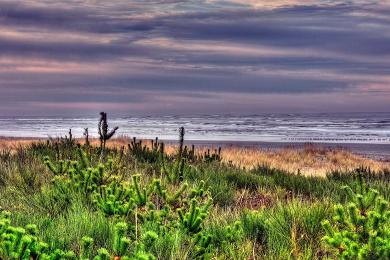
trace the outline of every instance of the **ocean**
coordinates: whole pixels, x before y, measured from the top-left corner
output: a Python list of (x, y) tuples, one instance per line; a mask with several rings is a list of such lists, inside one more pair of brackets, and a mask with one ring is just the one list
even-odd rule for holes
[[(155, 116), (109, 117), (109, 126), (119, 126), (118, 134), (133, 137), (149, 139), (157, 137), (164, 140), (176, 140), (178, 136), (178, 128), (183, 125), (186, 130), (186, 139), (202, 141), (226, 141), (271, 142), (338, 143), (390, 144), (390, 113), (345, 113), (341, 114), (269, 114), (234, 116), (230, 115), (175, 116)], [(83, 128), (88, 128), (92, 136), (97, 136), (97, 125), (99, 116), (94, 117), (77, 117), (73, 118), (63, 117), (0, 117), (0, 136), (11, 137), (58, 137), (67, 134), (70, 128), (75, 136), (82, 137)]]

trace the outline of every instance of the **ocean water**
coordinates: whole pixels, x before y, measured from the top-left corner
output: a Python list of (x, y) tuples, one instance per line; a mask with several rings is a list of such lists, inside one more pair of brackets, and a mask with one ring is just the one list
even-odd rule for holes
[[(283, 142), (344, 143), (379, 144), (390, 144), (390, 113), (346, 113), (342, 114), (266, 114), (241, 116), (225, 115), (179, 116), (138, 116), (109, 118), (109, 126), (119, 126), (118, 134), (128, 136), (148, 139), (158, 137), (165, 140), (176, 140), (178, 136), (178, 129), (181, 125), (186, 128), (186, 140), (219, 141)], [(57, 137), (66, 135), (70, 127), (75, 136), (82, 137), (83, 128), (88, 127), (91, 135), (97, 136), (97, 125), (99, 116), (87, 118), (35, 117), (0, 117), (0, 136), (25, 137)]]

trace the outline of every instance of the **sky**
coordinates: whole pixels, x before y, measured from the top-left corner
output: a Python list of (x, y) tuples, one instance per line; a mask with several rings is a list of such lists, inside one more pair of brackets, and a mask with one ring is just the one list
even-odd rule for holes
[(308, 112), (390, 112), (390, 1), (249, 0), (139, 0), (135, 1), (77, 0), (58, 1), (54, 0), (0, 1), (0, 116), (73, 116), (96, 115), (102, 110), (117, 115), (228, 114), (242, 114)]

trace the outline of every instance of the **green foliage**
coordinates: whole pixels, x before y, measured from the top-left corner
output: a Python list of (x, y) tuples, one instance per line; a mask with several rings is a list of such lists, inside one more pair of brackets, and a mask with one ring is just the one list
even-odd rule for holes
[(211, 243), (212, 237), (210, 234), (204, 233), (200, 233), (195, 236), (195, 246), (193, 254), (194, 259), (209, 259), (210, 257), (208, 251), (209, 248)]
[(130, 144), (128, 144), (128, 149), (130, 154), (137, 160), (141, 162), (152, 163), (161, 162), (164, 158), (164, 143), (158, 141), (158, 137), (153, 141), (152, 139), (151, 148), (150, 148), (146, 145), (142, 145), (142, 140), (137, 141), (135, 137), (134, 137)]
[(138, 244), (135, 251), (134, 258), (137, 259), (153, 260), (156, 259), (149, 251), (152, 246), (153, 246), (154, 242), (158, 239), (158, 235), (154, 232), (152, 231), (148, 231), (143, 234), (141, 239), (141, 243)]
[(133, 187), (135, 191), (135, 201), (138, 206), (145, 206), (148, 200), (148, 196), (150, 195), (151, 191), (146, 187), (141, 188), (140, 185), (140, 175), (133, 175), (132, 177), (133, 183)]
[(261, 246), (262, 253), (267, 252), (270, 258), (283, 258), (286, 254), (291, 255), (296, 259), (311, 259), (316, 257), (313, 252), (318, 252), (321, 247), (320, 240), (322, 236), (322, 231), (319, 223), (328, 217), (328, 206), (324, 203), (318, 203), (308, 204), (307, 202), (299, 200), (291, 200), (288, 204), (278, 203), (273, 208), (264, 208), (254, 211), (244, 211), (241, 217), (241, 221), (244, 233), (246, 237), (257, 242)]
[(127, 236), (128, 225), (124, 222), (120, 222), (115, 225), (114, 229), (113, 252), (111, 255), (106, 248), (101, 248), (97, 251), (97, 255), (94, 257), (93, 249), (94, 239), (87, 236), (82, 237), (80, 245), (79, 256), (77, 257), (75, 253), (71, 251), (64, 251), (55, 248), (51, 248), (48, 244), (41, 241), (37, 238), (38, 230), (35, 225), (27, 225), (25, 229), (18, 227), (11, 226), (10, 213), (6, 211), (1, 213), (0, 220), (0, 255), (1, 259), (42, 259), (46, 260), (63, 259), (74, 259), (86, 260), (90, 259), (99, 260), (107, 260), (112, 256), (116, 259), (156, 259), (148, 250), (153, 244), (158, 237), (156, 233), (150, 231), (143, 234), (141, 241), (136, 243), (136, 247), (132, 254), (130, 249), (131, 241)]
[(188, 183), (186, 183), (182, 184), (180, 188), (175, 192), (173, 193), (169, 193), (167, 189), (162, 186), (161, 181), (162, 180), (156, 179), (154, 182), (156, 189), (157, 193), (169, 204), (174, 204), (179, 202), (179, 200), (182, 196), (186, 190), (188, 186)]
[(71, 204), (71, 201), (74, 196), (74, 193), (67, 182), (63, 180), (63, 176), (55, 176), (52, 180), (50, 186), (44, 186), (41, 191), (33, 195), (30, 199), (30, 201), (35, 203), (39, 210), (44, 211), (49, 215), (53, 217), (58, 215), (67, 211)]
[(198, 205), (198, 201), (196, 199), (192, 199), (190, 205), (188, 212), (184, 212), (182, 208), (177, 209), (179, 215), (179, 219), (181, 227), (190, 233), (198, 233), (200, 232), (202, 228), (202, 224), (203, 220), (207, 217), (208, 213), (208, 209), (213, 201), (210, 198), (208, 201), (203, 207), (199, 207)]
[(104, 172), (106, 168), (113, 168), (113, 161), (109, 159), (105, 165), (100, 164), (96, 167), (89, 167), (90, 165), (89, 161), (86, 156), (85, 152), (78, 146), (77, 153), (79, 156), (79, 161), (64, 161), (60, 160), (58, 163), (54, 163), (47, 157), (44, 158), (44, 162), (47, 167), (59, 178), (53, 178), (54, 182), (60, 180), (67, 183), (69, 187), (83, 192), (90, 193), (96, 190), (99, 186), (103, 184), (105, 177), (105, 172)]
[(63, 175), (67, 173), (69, 169), (70, 165), (70, 161), (59, 160), (56, 164), (52, 162), (48, 156), (45, 156), (44, 159), (44, 163), (48, 168), (54, 175)]
[(250, 173), (241, 173), (238, 171), (230, 171), (226, 173), (226, 178), (229, 182), (234, 184), (237, 188), (242, 189), (248, 189), (254, 191), (258, 189), (260, 187), (270, 187), (275, 184), (271, 181), (273, 180), (265, 177), (266, 176), (261, 176)]
[(103, 248), (101, 248), (97, 251), (98, 255), (94, 257), (94, 260), (108, 260), (110, 259), (110, 255), (107, 249)]
[(81, 169), (74, 168), (69, 171), (69, 174), (71, 185), (75, 188), (79, 190), (87, 193), (91, 193), (97, 189), (101, 184), (103, 184), (104, 171), (104, 167), (103, 165), (99, 165), (99, 166), (95, 168)]
[(388, 202), (380, 196), (378, 192), (374, 189), (367, 189), (362, 182), (360, 191), (355, 192), (348, 186), (343, 187), (347, 194), (350, 201), (346, 207), (339, 204), (335, 206), (335, 214), (332, 220), (335, 222), (333, 226), (328, 220), (322, 222), (323, 227), (327, 235), (323, 238), (326, 243), (337, 251), (338, 258), (347, 259), (390, 259), (390, 228), (389, 223), (390, 212)]
[(122, 216), (126, 216), (130, 214), (130, 211), (135, 207), (135, 202), (133, 197), (134, 193), (133, 190), (113, 180), (109, 186), (101, 185), (93, 194), (93, 201), (97, 206), (101, 210), (108, 216), (117, 215)]
[(90, 237), (83, 237), (81, 242), (80, 255), (80, 259), (84, 260), (84, 259), (86, 260), (90, 258), (92, 253), (92, 248), (94, 240)]
[(20, 227), (15, 227), (11, 225), (10, 215), (12, 215), (7, 211), (2, 211), (0, 217), (0, 258), (5, 259), (34, 259), (38, 258), (43, 259), (58, 259), (57, 256), (66, 259), (70, 259), (74, 256), (73, 252), (65, 252), (61, 250), (57, 249), (50, 252), (48, 244), (38, 240), (37, 235), (38, 231), (36, 225), (27, 225), (25, 229)]
[(374, 171), (368, 167), (364, 167), (362, 166), (355, 169), (349, 171), (343, 172), (339, 170), (334, 170), (328, 173), (327, 175), (328, 179), (331, 179), (341, 181), (345, 183), (348, 182), (356, 180), (361, 181), (363, 178), (366, 182), (373, 181), (390, 182), (390, 170), (388, 169), (384, 169), (381, 171), (377, 171), (379, 172)]
[(126, 236), (127, 231), (128, 227), (126, 223), (124, 222), (120, 222), (115, 225), (114, 232), (114, 239), (113, 248), (115, 256), (119, 257), (121, 256), (125, 256), (129, 248), (131, 242)]
[(205, 190), (205, 182), (202, 180), (201, 180), (198, 186), (194, 187), (191, 191), (189, 195), (189, 198), (201, 197), (205, 195), (206, 195), (207, 192)]
[(81, 169), (88, 169), (90, 167), (90, 163), (87, 157), (87, 155), (81, 148), (81, 146), (78, 146), (77, 152), (79, 159), (78, 163), (77, 161), (78, 167), (76, 168)]
[(181, 160), (177, 160), (173, 163), (170, 163), (164, 162), (161, 168), (161, 172), (171, 183), (175, 183), (183, 181), (185, 177), (189, 176), (193, 170), (193, 169), (184, 158), (179, 159)]

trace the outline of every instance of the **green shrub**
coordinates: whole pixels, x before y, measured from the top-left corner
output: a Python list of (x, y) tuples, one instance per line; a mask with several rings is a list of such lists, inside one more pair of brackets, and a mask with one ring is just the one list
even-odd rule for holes
[(134, 137), (132, 141), (128, 144), (128, 148), (130, 155), (138, 161), (140, 162), (144, 162), (152, 164), (155, 163), (163, 161), (165, 157), (164, 148), (164, 143), (158, 141), (158, 137), (153, 141), (152, 139), (151, 144), (151, 148), (150, 148), (146, 145), (142, 145), (142, 140), (137, 141), (135, 137)]
[(191, 201), (189, 210), (185, 213), (182, 207), (177, 210), (178, 211), (180, 224), (183, 229), (190, 233), (198, 233), (200, 232), (202, 228), (202, 224), (203, 220), (207, 217), (208, 213), (208, 210), (212, 202), (211, 198), (204, 206), (198, 206), (198, 202), (194, 197)]
[(119, 216), (127, 216), (130, 212), (135, 206), (134, 194), (133, 190), (115, 181), (107, 186), (103, 185), (98, 187), (97, 190), (93, 194), (93, 201), (98, 208), (108, 216), (118, 215)]
[(188, 164), (187, 160), (185, 158), (181, 158), (179, 159), (178, 159), (172, 163), (171, 163), (164, 161), (161, 168), (161, 174), (167, 178), (171, 183), (177, 183), (182, 181), (188, 176), (192, 174), (191, 172), (194, 170), (192, 166)]
[(323, 238), (327, 244), (336, 250), (336, 255), (343, 259), (390, 259), (390, 220), (389, 222), (390, 212), (388, 202), (379, 195), (378, 191), (371, 189), (367, 191), (366, 187), (362, 182), (360, 191), (355, 193), (348, 185), (344, 187), (350, 201), (346, 207), (340, 204), (335, 206), (335, 214), (333, 218), (334, 223), (333, 227), (328, 220), (323, 221), (322, 223), (327, 235)]

